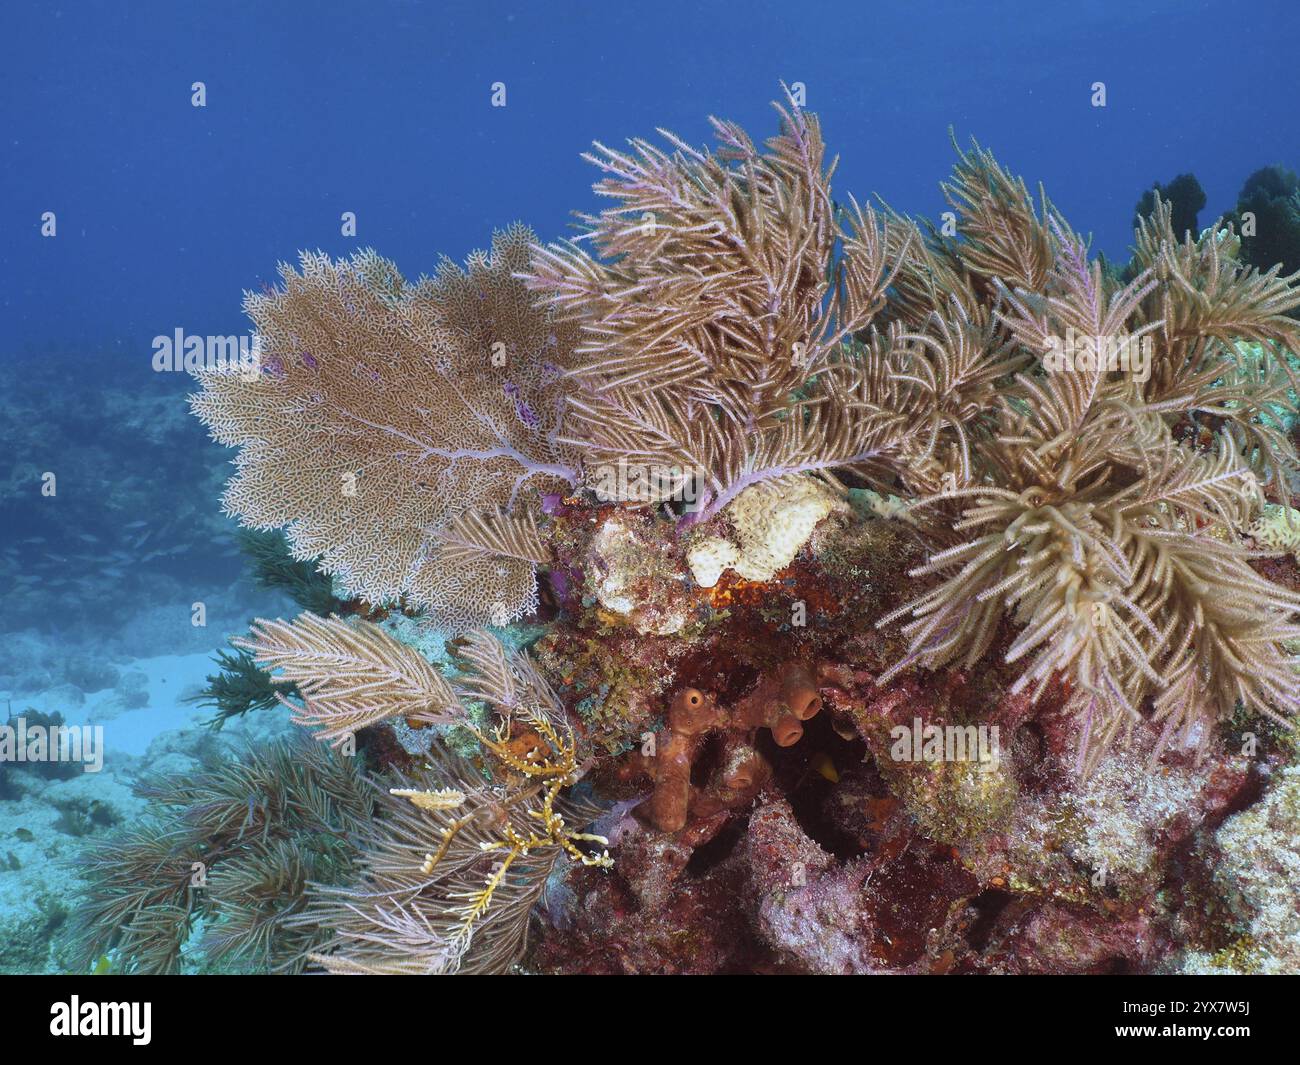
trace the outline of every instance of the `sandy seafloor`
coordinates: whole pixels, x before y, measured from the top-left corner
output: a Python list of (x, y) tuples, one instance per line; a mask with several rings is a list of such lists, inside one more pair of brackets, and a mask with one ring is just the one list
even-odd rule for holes
[[(197, 770), (201, 756), (221, 747), (234, 752), (292, 730), (285, 710), (254, 711), (216, 731), (204, 726), (213, 716), (212, 709), (185, 700), (202, 689), (207, 675), (216, 671), (211, 652), (224, 644), (225, 631), (211, 625), (188, 636), (184, 651), (149, 655), (147, 638), (135, 656), (105, 648), (71, 649), (56, 635), (31, 630), (5, 634), (6, 660), (16, 671), (0, 675), (0, 702), (11, 721), (33, 711), (60, 714), (67, 725), (103, 726), (104, 760), (100, 772), (79, 772), (67, 779), (52, 779), (28, 766), (10, 765), (5, 773), (8, 798), (0, 799), (0, 973), (57, 973), (69, 971), (59, 949), (79, 889), (73, 861), (87, 841), (141, 818), (148, 804), (131, 791), (141, 773), (184, 776)], [(237, 611), (241, 620), (229, 628), (237, 632), (253, 614), (292, 614), (294, 605), (275, 594), (241, 585), (221, 594), (227, 610)], [(90, 835), (80, 834), (85, 822), (75, 814), (92, 814)], [(158, 616), (170, 613), (151, 608), (154, 625), (171, 626)], [(175, 608), (189, 625), (188, 604), (176, 603)], [(166, 646), (160, 632), (152, 646)]]
[[(188, 412), (184, 396), (193, 383), (185, 375), (111, 374), (97, 380), (83, 372), (77, 353), (39, 351), (0, 365), (0, 436), (7, 444), (0, 466), (0, 723), (33, 713), (60, 714), (67, 725), (102, 725), (106, 753), (102, 771), (57, 780), (23, 765), (6, 765), (0, 783), (0, 973), (67, 972), (60, 950), (79, 886), (72, 862), (85, 844), (141, 817), (147, 804), (131, 792), (140, 773), (186, 775), (217, 746), (236, 751), (292, 728), (285, 710), (255, 711), (215, 732), (205, 726), (214, 710), (184, 700), (202, 689), (216, 653), (258, 617), (293, 617), (299, 610), (287, 596), (255, 585), (236, 542), (236, 523), (221, 513), (220, 494), (232, 453), (210, 441)], [(44, 470), (58, 472), (58, 495), (45, 498), (38, 490)], [(195, 625), (194, 604), (203, 603), (203, 625)], [(90, 812), (91, 834), (82, 834)]]

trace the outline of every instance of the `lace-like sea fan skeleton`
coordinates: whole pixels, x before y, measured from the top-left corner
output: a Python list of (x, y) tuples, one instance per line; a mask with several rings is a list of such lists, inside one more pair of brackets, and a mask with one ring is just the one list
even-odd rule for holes
[(490, 253), (474, 253), (464, 269), (445, 259), (434, 278), (408, 285), (392, 263), (367, 250), (343, 261), (304, 252), (299, 270), (281, 266), (282, 288), (246, 294), (245, 307), (258, 329), (262, 364), (252, 373), (207, 369), (196, 372), (201, 389), (190, 406), (220, 442), (241, 448), (224, 500), (226, 511), (254, 528), (284, 527), (296, 558), (319, 559), (351, 595), (378, 602), (402, 599), (448, 631), (509, 622), (536, 607), (535, 566), (550, 557), (536, 527), (540, 496), (578, 481), (578, 454), (558, 437), (564, 374), (574, 341), (574, 331), (535, 307), (514, 273), (526, 266), (534, 236), (517, 225), (495, 235)]

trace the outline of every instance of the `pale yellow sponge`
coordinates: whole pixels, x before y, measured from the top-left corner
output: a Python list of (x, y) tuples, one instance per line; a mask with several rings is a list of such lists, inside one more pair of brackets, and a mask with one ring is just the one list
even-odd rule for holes
[(740, 553), (737, 547), (729, 541), (716, 537), (709, 537), (700, 540), (690, 547), (686, 555), (688, 564), (697, 585), (703, 588), (710, 588), (715, 586), (723, 571), (734, 566), (740, 558)]
[(1291, 551), (1300, 562), (1300, 511), (1293, 508), (1266, 503), (1262, 516), (1247, 529), (1248, 534), (1257, 541), (1276, 551)]
[(731, 569), (744, 579), (763, 583), (790, 564), (811, 535), (816, 525), (833, 511), (849, 509), (828, 486), (809, 478), (801, 477), (755, 485), (740, 493), (725, 511), (736, 532), (737, 545), (716, 537), (701, 539), (688, 550), (687, 559), (697, 583), (702, 587), (713, 587), (724, 569)]

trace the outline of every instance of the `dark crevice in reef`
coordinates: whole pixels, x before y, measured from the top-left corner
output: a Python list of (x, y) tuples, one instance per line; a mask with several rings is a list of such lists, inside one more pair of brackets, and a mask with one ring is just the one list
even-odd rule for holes
[(723, 863), (731, 856), (745, 835), (750, 819), (746, 816), (729, 821), (712, 839), (695, 850), (686, 865), (685, 871), (688, 876), (703, 876)]
[(842, 860), (851, 860), (866, 853), (866, 849), (857, 837), (839, 827), (832, 818), (829, 804), (834, 801), (834, 784), (820, 777), (814, 777), (806, 787), (790, 797), (794, 817), (804, 832), (824, 850)]
[(998, 919), (1014, 897), (1011, 893), (995, 889), (988, 889), (971, 900), (970, 905), (978, 915), (967, 931), (966, 938), (971, 947), (977, 951), (982, 951), (987, 947), (994, 928)]
[(836, 733), (828, 715), (823, 714), (805, 722), (805, 735), (798, 745), (787, 748), (779, 747), (764, 733), (768, 745), (762, 749), (773, 765), (775, 775), (791, 805), (795, 819), (804, 833), (824, 850), (842, 860), (852, 860), (867, 852), (860, 837), (842, 827), (835, 808), (839, 782), (823, 774), (823, 769), (837, 775), (855, 770), (863, 764), (867, 748), (861, 741), (844, 739)]
[(704, 788), (721, 768), (723, 745), (723, 736), (717, 732), (705, 738), (691, 766), (691, 784), (696, 788)]

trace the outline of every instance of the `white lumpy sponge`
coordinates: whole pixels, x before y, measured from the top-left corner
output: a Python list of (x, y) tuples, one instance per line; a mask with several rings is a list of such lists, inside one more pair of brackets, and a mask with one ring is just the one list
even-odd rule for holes
[(740, 493), (725, 512), (735, 529), (737, 544), (714, 536), (701, 538), (687, 551), (687, 560), (697, 585), (707, 588), (714, 586), (725, 569), (732, 569), (745, 580), (765, 582), (791, 563), (809, 538), (817, 524), (833, 511), (847, 508), (835, 493), (822, 483), (805, 476), (755, 485)]

